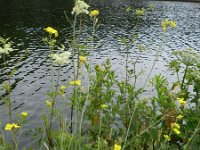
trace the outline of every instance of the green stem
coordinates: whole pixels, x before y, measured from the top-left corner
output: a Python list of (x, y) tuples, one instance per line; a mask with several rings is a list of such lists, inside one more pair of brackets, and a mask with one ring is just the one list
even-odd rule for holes
[[(83, 119), (85, 111), (86, 111), (89, 99), (90, 90), (90, 86), (89, 85), (90, 85), (90, 81), (88, 80), (88, 86), (86, 100), (84, 104), (84, 105), (81, 116), (80, 124), (80, 128), (79, 131), (80, 129), (79, 133), (80, 131), (80, 135), (81, 137), (82, 127)], [(90, 72), (88, 70), (90, 69), (87, 69), (88, 75), (90, 80)]]
[(135, 105), (134, 110), (133, 110), (129, 124), (125, 138), (123, 148), (122, 146), (122, 150), (124, 150), (124, 149), (126, 145), (127, 138), (129, 134), (131, 125), (132, 123), (133, 117), (136, 110), (136, 103)]
[(186, 76), (188, 70), (188, 66), (186, 66), (186, 67), (183, 78), (181, 85), (181, 89), (183, 90), (183, 87)]
[(2, 54), (4, 64), (6, 71), (7, 76), (9, 85), (9, 91), (7, 91), (8, 97), (7, 95), (8, 105), (8, 111), (10, 123), (12, 123), (12, 105), (10, 97), (11, 84), (10, 81), (10, 75), (8, 73), (8, 68), (6, 62), (6, 57), (4, 53), (3, 56)]
[(128, 114), (129, 109), (127, 108), (129, 108), (129, 104), (128, 100), (127, 99), (127, 95), (128, 81), (128, 60), (129, 54), (128, 56), (129, 50), (129, 48), (127, 44), (126, 46), (127, 52), (126, 56), (126, 60), (125, 67), (126, 71), (125, 86), (125, 94), (124, 92), (125, 96), (124, 94), (124, 99), (127, 100), (126, 104), (125, 102), (126, 116), (126, 128), (128, 128), (128, 116), (129, 112)]
[[(73, 34), (72, 49), (72, 58), (74, 70), (74, 81), (76, 79), (76, 75), (75, 60), (75, 53), (76, 39), (76, 24), (77, 16), (76, 14), (74, 18), (73, 29)], [(70, 130), (72, 134), (73, 132), (73, 115), (74, 105), (72, 102), (71, 110), (70, 121), (71, 119)], [(74, 98), (76, 94), (76, 88), (74, 85)]]
[[(127, 44), (126, 42), (126, 52), (127, 52), (126, 56), (126, 60), (125, 67), (126, 71), (125, 84), (126, 84), (125, 87), (125, 92), (124, 99), (127, 100), (126, 105), (125, 103), (126, 113), (126, 128), (128, 128), (128, 118), (129, 114), (131, 114), (130, 110), (129, 101), (127, 98), (127, 94), (128, 94), (127, 90), (128, 86), (128, 64), (129, 52), (130, 48)], [(139, 25), (138, 27), (139, 22), (139, 18), (137, 18), (136, 26), (136, 30), (139, 29)], [(132, 43), (134, 40), (136, 39), (132, 39)], [(135, 65), (133, 66), (135, 67)], [(135, 68), (133, 69), (135, 70)], [(136, 80), (136, 78), (134, 79)], [(134, 82), (136, 83), (136, 81)]]
[(99, 150), (100, 146), (100, 143), (101, 131), (102, 119), (101, 121), (102, 117), (101, 112), (100, 113), (99, 126), (98, 140), (98, 150)]
[[(135, 135), (134, 140), (132, 140), (132, 142), (129, 142), (129, 143), (132, 143), (137, 137), (140, 137), (141, 135), (148, 131), (149, 129), (156, 125), (156, 124), (158, 124), (160, 121), (166, 117), (166, 115), (168, 115), (168, 113), (163, 116), (161, 118), (153, 123), (154, 123), (149, 126), (141, 132)], [(125, 144), (126, 144), (126, 142), (124, 142), (124, 145), (122, 150), (125, 148)], [(129, 133), (127, 132), (126, 137), (128, 136)], [(133, 113), (131, 118), (133, 117)], [(130, 122), (131, 123), (131, 121)], [(127, 141), (127, 140), (126, 140)]]
[(55, 91), (52, 92), (54, 93), (53, 100), (51, 110), (49, 122), (49, 127), (50, 128), (46, 129), (48, 141), (49, 142), (49, 146), (52, 147), (53, 145), (52, 137), (51, 132), (52, 125), (53, 121), (54, 114), (54, 110), (57, 103), (57, 94), (59, 81), (60, 77), (61, 68), (59, 65), (59, 69), (57, 77), (56, 87)]
[(95, 31), (96, 21), (96, 17), (94, 17), (93, 20), (92, 35), (92, 50), (94, 50), (94, 39)]
[(182, 150), (187, 150), (190, 142), (191, 142), (195, 135), (196, 134), (197, 134), (200, 128), (199, 129), (200, 125), (200, 120), (193, 134), (190, 139), (184, 147), (184, 149)]
[(162, 42), (161, 43), (158, 49), (157, 49), (155, 58), (153, 62), (153, 64), (149, 73), (147, 76), (146, 80), (145, 81), (145, 85), (144, 83), (143, 90), (145, 88), (148, 81), (151, 75), (157, 61), (159, 55), (159, 51), (160, 51), (164, 42), (164, 38), (165, 36), (164, 35), (166, 34), (163, 34)]
[(57, 76), (56, 87), (55, 91), (52, 92), (56, 92), (54, 94), (54, 98), (52, 104), (51, 112), (50, 119), (49, 132), (51, 130), (53, 119), (55, 106), (57, 103), (57, 97), (58, 87), (60, 76), (61, 70), (61, 66), (59, 66), (58, 75)]
[(137, 56), (135, 61), (133, 65), (133, 69), (134, 79), (134, 83), (133, 85), (135, 88), (137, 80), (136, 69), (136, 65), (138, 61), (139, 57), (139, 53), (138, 52), (138, 56)]
[(18, 144), (16, 140), (15, 134), (12, 132), (11, 132), (14, 143), (14, 150), (18, 150)]

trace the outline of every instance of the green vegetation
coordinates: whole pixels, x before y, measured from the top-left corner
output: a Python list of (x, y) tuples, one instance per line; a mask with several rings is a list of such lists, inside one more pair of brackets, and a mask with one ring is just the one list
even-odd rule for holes
[[(169, 82), (162, 74), (156, 75), (150, 79), (150, 76), (154, 68), (156, 61), (159, 56), (159, 51), (165, 42), (166, 31), (176, 29), (176, 23), (168, 19), (163, 19), (160, 27), (163, 32), (163, 40), (159, 48), (156, 53), (155, 60), (148, 75), (144, 80), (145, 82), (144, 86), (140, 88), (136, 87), (136, 82), (141, 73), (136, 70), (139, 55), (134, 62), (131, 69), (128, 66), (129, 52), (138, 36), (138, 34), (134, 34), (128, 39), (121, 36), (121, 43), (126, 49), (125, 66), (124, 64), (126, 78), (120, 81), (117, 77), (116, 73), (113, 69), (109, 59), (102, 64), (95, 65), (94, 67), (88, 58), (93, 48), (87, 44), (93, 42), (96, 29), (97, 30), (100, 11), (96, 10), (88, 11), (89, 5), (82, 1), (77, 0), (72, 11), (74, 18), (73, 22), (70, 22), (73, 28), (73, 38), (67, 42), (72, 49), (66, 51), (64, 45), (57, 45), (57, 38), (59, 38), (59, 33), (56, 29), (49, 27), (43, 29), (47, 32), (48, 36), (42, 39), (49, 48), (49, 58), (51, 61), (50, 72), (51, 70), (51, 91), (47, 91), (48, 99), (43, 100), (46, 105), (46, 110), (41, 112), (42, 123), (41, 127), (35, 130), (34, 137), (38, 139), (38, 149), (73, 150), (93, 150), (109, 150), (154, 149), (198, 149), (200, 142), (200, 121), (199, 117), (200, 111), (200, 54), (190, 49), (179, 50), (172, 52), (174, 59), (169, 64), (169, 68), (173, 73), (177, 75), (177, 81), (169, 84)], [(25, 124), (29, 124), (26, 120), (31, 114), (23, 112), (15, 117), (12, 111), (11, 86), (10, 80), (15, 73), (15, 69), (7, 74), (7, 81), (0, 86), (6, 94), (3, 99), (8, 109), (9, 118), (9, 122), (3, 126), (0, 135), (0, 149), (6, 150), (11, 149), (19, 150), (19, 142), (20, 134)], [(93, 24), (92, 29), (92, 37), (88, 37), (86, 45), (79, 42), (79, 38), (82, 26), (83, 15), (88, 15)], [(9, 53), (13, 51), (12, 44), (8, 39), (0, 38), (0, 53), (4, 62), (5, 69), (9, 69), (7, 62), (9, 58)], [(71, 64), (73, 65), (74, 73), (71, 79), (66, 83), (59, 85), (61, 67)], [(138, 23), (147, 10), (143, 8), (135, 10), (128, 6), (126, 13), (135, 13)], [(142, 98), (146, 89), (146, 85), (149, 80), (156, 93), (153, 97)], [(67, 107), (71, 109), (71, 117), (67, 118), (65, 111)], [(146, 46), (138, 45), (138, 51), (144, 51)], [(54, 68), (55, 64), (58, 68), (56, 79), (53, 75), (55, 72)], [(154, 11), (154, 5), (150, 4), (150, 11)], [(58, 100), (63, 103), (62, 107), (58, 107)], [(66, 91), (70, 91), (70, 95), (66, 95)], [(139, 29), (139, 23), (135, 24)], [(28, 57), (26, 53), (24, 57)], [(90, 48), (90, 53), (87, 52)]]

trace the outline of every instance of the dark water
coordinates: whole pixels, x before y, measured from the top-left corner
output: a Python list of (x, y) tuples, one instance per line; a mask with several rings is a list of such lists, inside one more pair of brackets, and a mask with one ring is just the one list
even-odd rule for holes
[[(88, 60), (93, 64), (101, 64), (109, 57), (113, 66), (117, 73), (119, 79), (123, 80), (126, 75), (121, 72), (125, 72), (125, 47), (120, 44), (120, 37), (131, 37), (135, 32), (140, 32), (139, 37), (133, 45), (132, 45), (129, 62), (132, 62), (138, 55), (137, 45), (142, 44), (147, 47), (147, 51), (140, 53), (139, 64), (136, 66), (138, 71), (145, 70), (144, 75), (141, 75), (138, 80), (138, 87), (144, 84), (145, 76), (149, 72), (155, 57), (156, 50), (157, 50), (163, 37), (163, 35), (160, 23), (163, 18), (168, 18), (177, 21), (177, 28), (169, 31), (167, 34), (165, 42), (161, 51), (161, 55), (159, 58), (152, 75), (161, 73), (169, 78), (170, 72), (167, 71), (166, 63), (171, 59), (171, 52), (178, 49), (191, 48), (200, 52), (200, 3), (153, 1), (156, 11), (150, 12), (148, 7), (150, 3), (146, 2), (138, 4), (147, 8), (147, 12), (140, 22), (141, 27), (139, 31), (135, 29), (136, 20), (133, 14), (125, 12), (126, 7), (132, 3), (128, 1), (123, 2), (120, 0), (117, 1), (107, 0), (104, 3), (100, 2), (95, 2), (92, 8), (97, 8), (100, 10), (99, 23), (99, 28), (96, 33), (96, 46)], [(29, 114), (27, 126), (32, 128), (41, 124), (39, 116), (45, 107), (46, 93), (50, 88), (50, 79), (49, 66), (50, 62), (48, 56), (49, 52), (48, 47), (44, 45), (41, 39), (47, 35), (43, 30), (44, 27), (51, 26), (55, 28), (59, 31), (59, 35), (58, 42), (61, 43), (70, 38), (72, 30), (65, 18), (63, 11), (66, 10), (70, 13), (73, 4), (71, 0), (56, 0), (52, 1), (48, 0), (9, 0), (0, 0), (0, 36), (5, 37), (10, 37), (14, 43), (15, 51), (11, 53), (11, 56), (8, 61), (10, 67), (16, 66), (17, 71), (11, 82), (13, 88), (11, 98), (13, 101), (14, 115), (26, 110)], [(66, 84), (72, 76), (72, 68), (69, 64), (67, 67), (62, 68), (61, 80), (60, 84)], [(86, 18), (81, 39), (82, 42), (91, 32), (91, 21)], [(0, 121), (4, 124), (8, 121), (7, 112), (4, 104), (0, 101)], [(0, 58), (0, 83), (4, 82), (6, 71), (2, 63), (2, 58)], [(19, 62), (27, 47), (30, 51), (29, 57)], [(22, 141), (30, 143), (30, 138), (21, 138)]]

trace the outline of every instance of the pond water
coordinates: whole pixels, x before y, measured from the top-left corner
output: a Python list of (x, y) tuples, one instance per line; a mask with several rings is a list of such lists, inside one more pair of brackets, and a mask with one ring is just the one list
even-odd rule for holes
[[(114, 69), (117, 73), (119, 79), (124, 81), (125, 73), (125, 66), (124, 68), (126, 53), (125, 47), (120, 44), (120, 37), (129, 37), (137, 32), (141, 33), (131, 49), (129, 62), (133, 61), (138, 55), (137, 45), (142, 44), (148, 47), (146, 51), (139, 54), (139, 64), (136, 66), (137, 70), (145, 70), (144, 75), (138, 79), (137, 86), (143, 86), (146, 76), (150, 70), (154, 60), (156, 52), (163, 38), (163, 33), (160, 25), (162, 18), (168, 18), (177, 22), (177, 28), (169, 31), (166, 36), (166, 39), (152, 75), (161, 73), (172, 80), (174, 76), (167, 71), (167, 63), (171, 58), (171, 52), (178, 49), (192, 48), (200, 53), (200, 3), (184, 2), (169, 2), (165, 1), (139, 2), (139, 5), (145, 7), (148, 11), (140, 21), (140, 27), (139, 31), (135, 29), (136, 20), (134, 15), (125, 11), (128, 5), (134, 5), (129, 1), (116, 0), (114, 3), (112, 0), (103, 0), (106, 2), (94, 2), (93, 7), (100, 9), (99, 23), (99, 27), (96, 33), (96, 47), (91, 53), (89, 60), (93, 65), (98, 64), (102, 64), (108, 58), (110, 59)], [(50, 89), (50, 77), (49, 68), (50, 62), (48, 56), (49, 52), (48, 47), (43, 44), (42, 39), (46, 34), (43, 30), (44, 27), (51, 26), (55, 28), (59, 31), (59, 35), (58, 39), (59, 43), (65, 42), (65, 39), (69, 39), (71, 36), (72, 29), (66, 20), (63, 11), (67, 10), (69, 15), (73, 4), (71, 0), (56, 0), (52, 1), (46, 0), (22, 0), (14, 1), (0, 0), (1, 7), (0, 8), (0, 36), (5, 37), (9, 37), (14, 43), (15, 51), (11, 53), (11, 56), (8, 61), (10, 67), (16, 66), (17, 72), (11, 81), (12, 85), (12, 91), (11, 98), (13, 101), (14, 115), (26, 110), (29, 114), (27, 127), (35, 127), (41, 124), (40, 117), (42, 111), (45, 107), (46, 92)], [(65, 84), (70, 79), (73, 72), (71, 65), (62, 68), (61, 80), (61, 84)], [(4, 103), (0, 99), (0, 120), (4, 125), (8, 120), (7, 112)], [(80, 41), (84, 41), (87, 36), (91, 33), (91, 22), (88, 17), (83, 27), (83, 34)], [(0, 57), (0, 84), (5, 81), (6, 70), (3, 66), (2, 61)], [(19, 61), (27, 48), (31, 51), (29, 57), (21, 61)], [(149, 9), (149, 3), (155, 4), (155, 9), (152, 13)], [(31, 143), (29, 138), (22, 138), (23, 143)]]

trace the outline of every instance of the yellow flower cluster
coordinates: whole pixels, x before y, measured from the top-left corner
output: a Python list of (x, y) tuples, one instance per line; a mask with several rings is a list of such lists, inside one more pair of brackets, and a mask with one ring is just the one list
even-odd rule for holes
[(99, 15), (99, 10), (92, 10), (91, 12), (90, 10), (89, 16), (92, 17), (97, 17), (95, 16)]
[(79, 85), (80, 87), (81, 83), (81, 80), (74, 80), (70, 82), (71, 83), (69, 84), (74, 86), (75, 85)]
[(48, 27), (43, 29), (51, 35), (54, 35), (56, 38), (58, 35), (58, 31), (55, 29), (51, 27)]
[(79, 56), (79, 61), (81, 65), (86, 63), (87, 59), (87, 58), (83, 56)]
[(26, 112), (21, 112), (21, 116), (26, 117), (28, 116), (28, 113)]
[(177, 134), (178, 134), (182, 133), (180, 131), (180, 125), (176, 123), (172, 123), (171, 126), (172, 130)]
[(176, 28), (176, 22), (173, 21), (168, 19), (166, 19), (161, 22), (161, 26), (164, 32), (170, 27), (175, 28)]
[(121, 145), (117, 144), (114, 144), (114, 150), (121, 150)]
[(12, 131), (10, 130), (17, 128), (15, 129), (20, 128), (20, 126), (14, 123), (11, 124), (6, 124), (5, 129), (5, 130), (10, 131)]
[(135, 12), (137, 16), (143, 16), (146, 10), (147, 9), (142, 8), (140, 9), (136, 9)]
[(167, 135), (163, 135), (163, 137), (164, 137), (166, 141), (170, 141), (172, 139)]
[(185, 98), (177, 98), (178, 101), (181, 107), (184, 107), (187, 102), (183, 99)]

